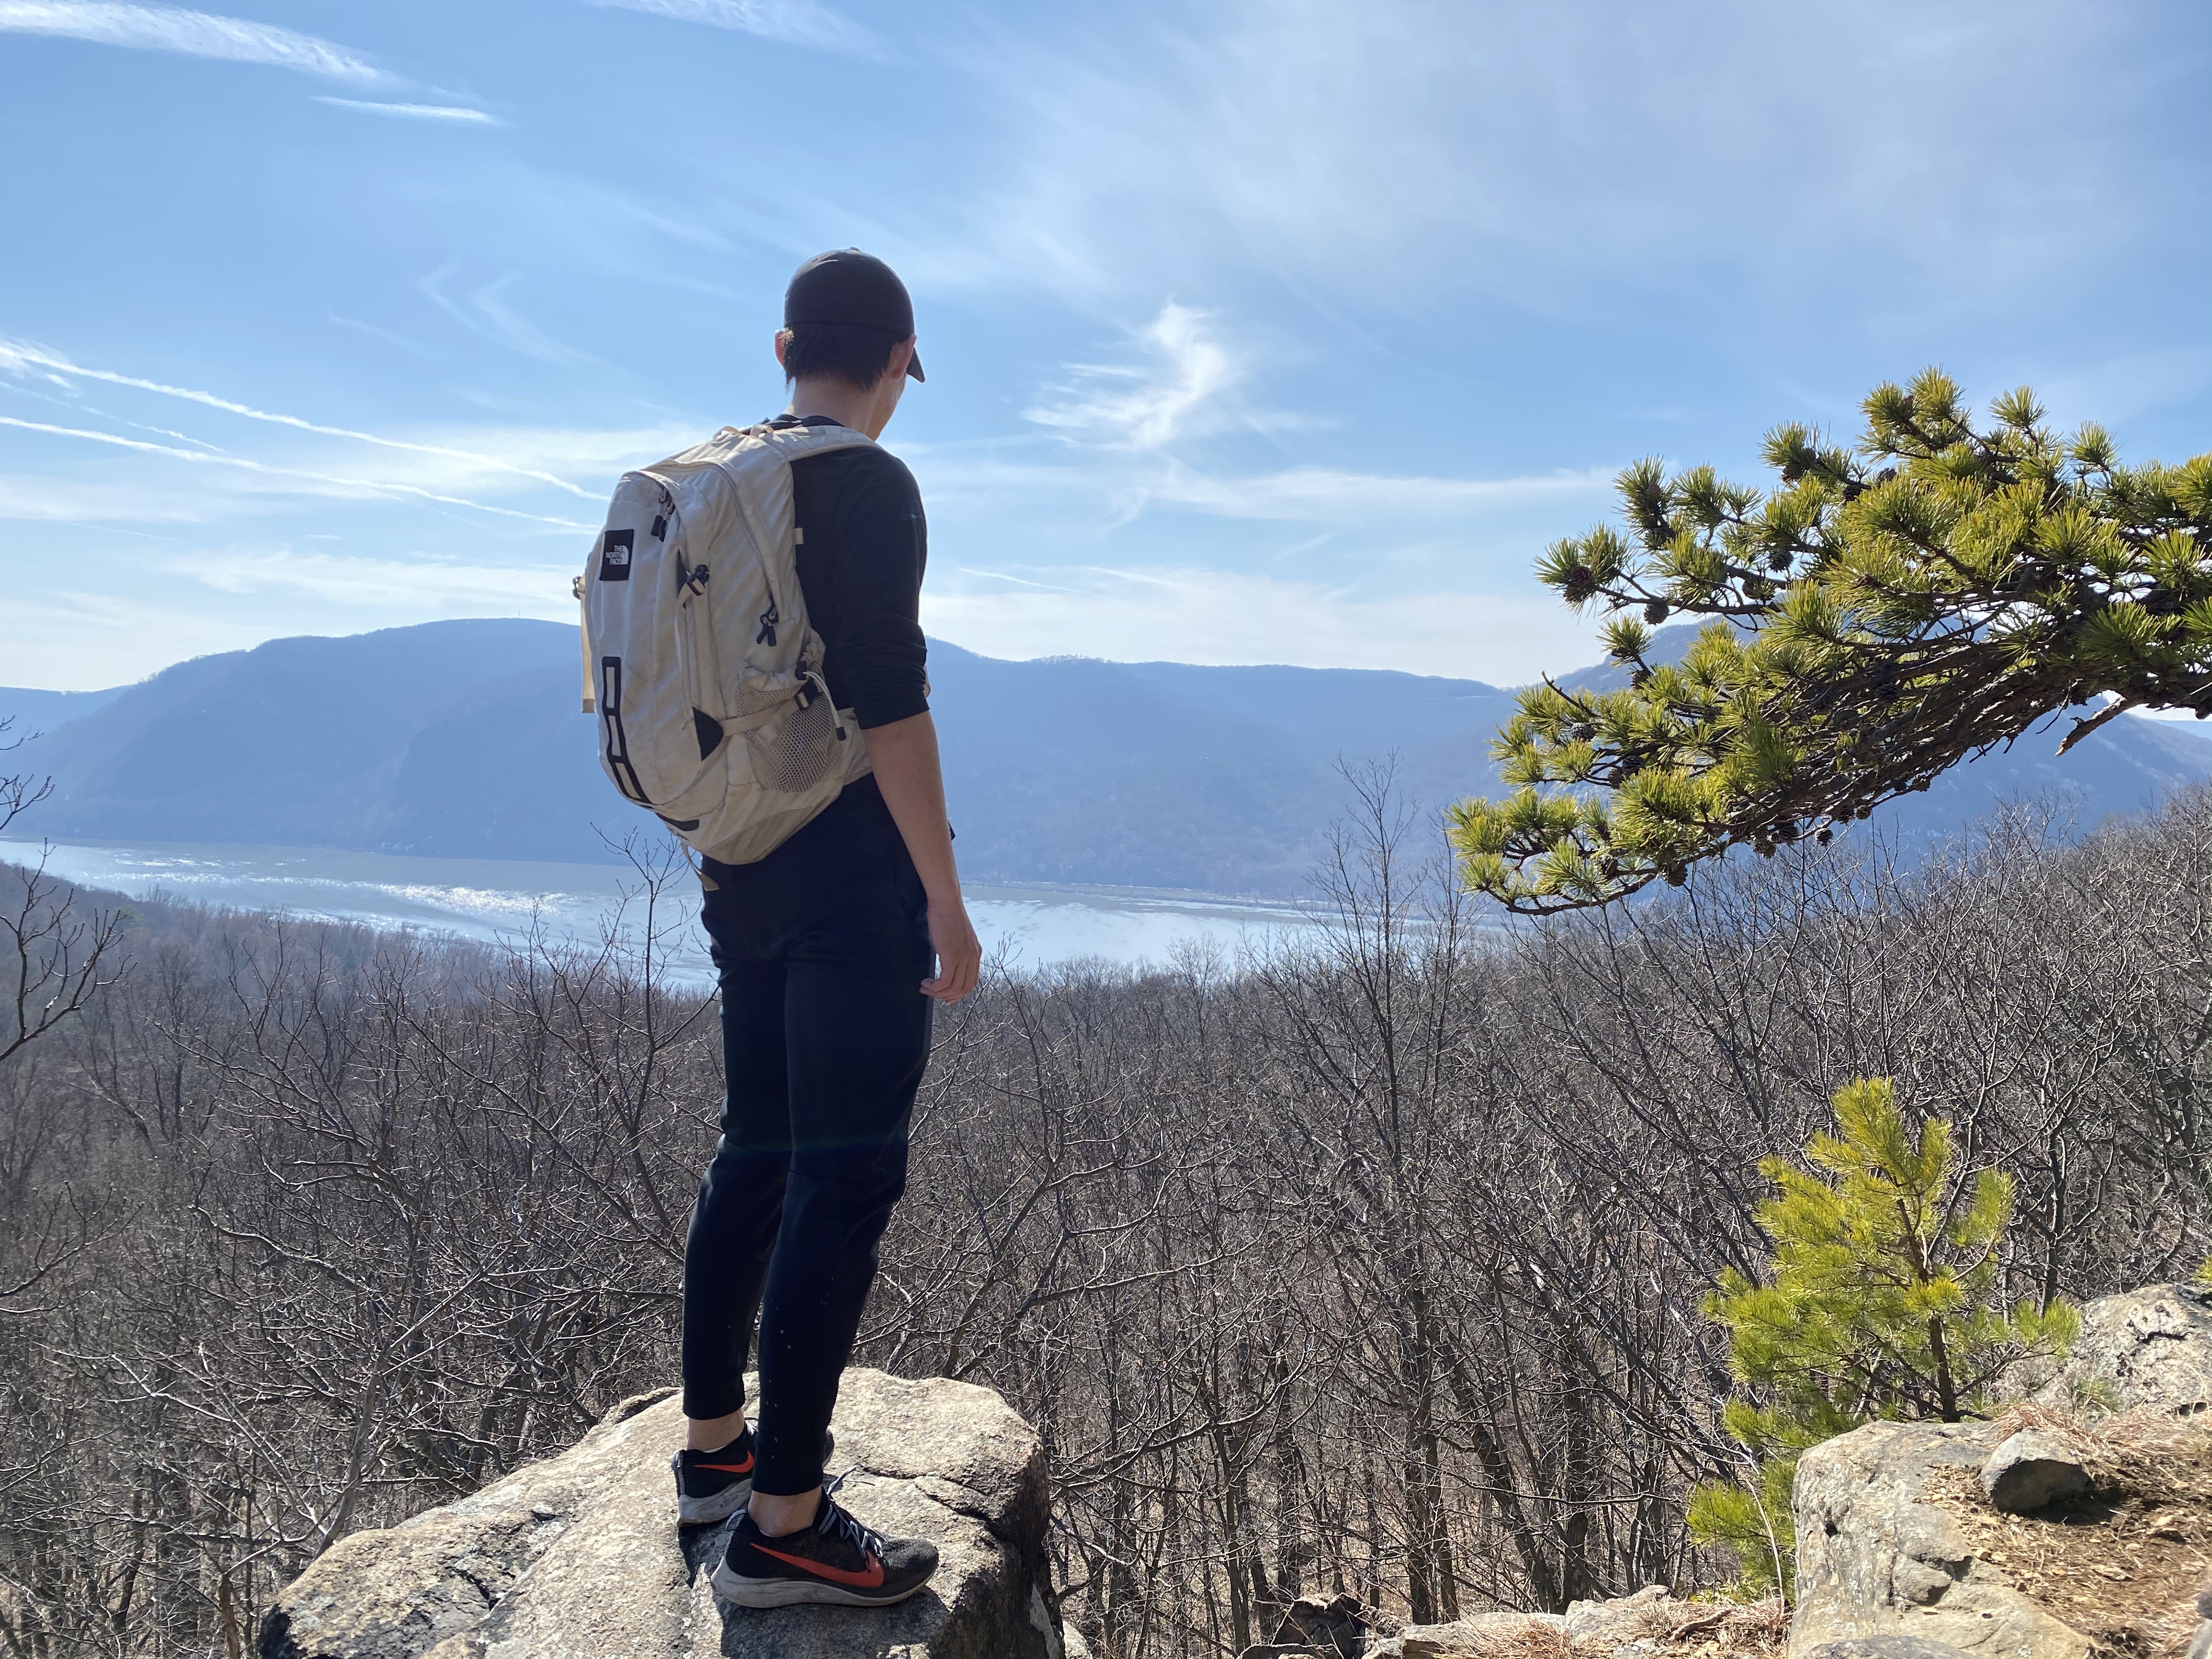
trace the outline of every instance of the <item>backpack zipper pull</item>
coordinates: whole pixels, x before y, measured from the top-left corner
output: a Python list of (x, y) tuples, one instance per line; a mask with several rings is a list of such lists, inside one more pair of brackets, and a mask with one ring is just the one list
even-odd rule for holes
[[(833, 726), (837, 740), (842, 743), (848, 740), (848, 733), (839, 712), (830, 696), (825, 682), (818, 672), (811, 670), (802, 670), (803, 678), (815, 687), (820, 698), (828, 702), (831, 709)], [(810, 705), (813, 698), (809, 698), (806, 702)]]

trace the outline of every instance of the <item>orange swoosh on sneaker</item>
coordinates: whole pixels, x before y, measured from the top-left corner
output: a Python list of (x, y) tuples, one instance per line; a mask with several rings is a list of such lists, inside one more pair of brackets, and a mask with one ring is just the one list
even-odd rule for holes
[(741, 1463), (734, 1464), (707, 1463), (696, 1463), (692, 1467), (696, 1468), (738, 1474), (750, 1474), (754, 1467), (754, 1459), (749, 1455)]
[(879, 1588), (884, 1581), (884, 1568), (880, 1559), (872, 1554), (868, 1558), (867, 1569), (860, 1571), (842, 1569), (769, 1548), (764, 1544), (756, 1543), (751, 1547), (764, 1554), (833, 1582), (860, 1588)]

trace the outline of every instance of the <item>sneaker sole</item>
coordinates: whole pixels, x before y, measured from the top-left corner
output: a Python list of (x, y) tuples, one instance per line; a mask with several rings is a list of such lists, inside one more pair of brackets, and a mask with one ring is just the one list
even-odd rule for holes
[(894, 1605), (913, 1596), (927, 1585), (927, 1579), (894, 1595), (872, 1595), (817, 1580), (750, 1577), (730, 1571), (726, 1562), (713, 1572), (711, 1584), (715, 1595), (733, 1604), (751, 1608), (766, 1608), (803, 1604), (822, 1604), (876, 1607)]
[(679, 1495), (678, 1510), (679, 1525), (688, 1527), (716, 1524), (726, 1520), (746, 1505), (751, 1493), (752, 1483), (749, 1480), (736, 1483), (721, 1492), (702, 1498)]

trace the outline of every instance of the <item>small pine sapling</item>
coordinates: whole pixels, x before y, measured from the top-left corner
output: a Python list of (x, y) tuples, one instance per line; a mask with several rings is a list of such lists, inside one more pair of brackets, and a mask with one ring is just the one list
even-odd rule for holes
[(2017, 1360), (2063, 1357), (2079, 1331), (2079, 1310), (2062, 1299), (2044, 1309), (2027, 1299), (2007, 1310), (1998, 1302), (1998, 1249), (2012, 1210), (2012, 1182), (2000, 1171), (1954, 1172), (1949, 1122), (1934, 1119), (1911, 1128), (1887, 1079), (1852, 1082), (1832, 1097), (1838, 1133), (1817, 1134), (1805, 1150), (1811, 1172), (1775, 1158), (1761, 1164), (1777, 1190), (1757, 1213), (1775, 1249), (1765, 1285), (1727, 1269), (1705, 1305), (1708, 1316), (1729, 1328), (1731, 1373), (1747, 1391), (1726, 1403), (1723, 1422), (1754, 1468), (1747, 1484), (1705, 1484), (1693, 1494), (1688, 1520), (1699, 1541), (1731, 1547), (1740, 1559), (1746, 1589), (1792, 1590), (1794, 1546), (1790, 1495), (1798, 1456), (1810, 1447), (1874, 1419), (1959, 1419), (1986, 1414), (1986, 1390)]

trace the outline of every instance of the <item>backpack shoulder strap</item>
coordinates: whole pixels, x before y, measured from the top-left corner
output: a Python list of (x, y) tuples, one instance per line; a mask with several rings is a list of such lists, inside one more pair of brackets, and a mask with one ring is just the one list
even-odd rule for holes
[[(719, 452), (715, 458), (725, 468), (766, 460), (771, 454), (785, 465), (809, 456), (846, 448), (877, 447), (876, 441), (860, 431), (838, 425), (812, 426), (775, 426), (765, 423), (716, 435)], [(722, 446), (720, 441), (726, 436), (737, 441)]]
[(729, 501), (746, 525), (763, 557), (774, 562), (779, 587), (792, 587), (790, 524), (763, 521), (763, 508), (771, 520), (789, 520), (793, 494), (789, 465), (799, 459), (841, 449), (877, 447), (866, 434), (845, 427), (776, 427), (765, 424), (739, 430), (726, 429), (702, 451), (712, 449), (711, 465), (728, 486)]

